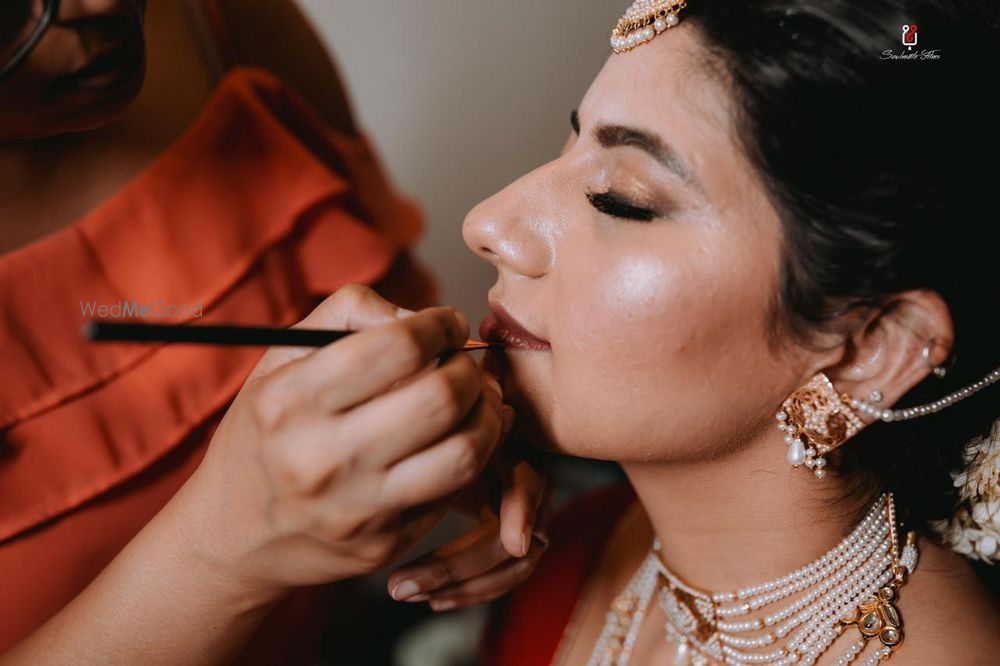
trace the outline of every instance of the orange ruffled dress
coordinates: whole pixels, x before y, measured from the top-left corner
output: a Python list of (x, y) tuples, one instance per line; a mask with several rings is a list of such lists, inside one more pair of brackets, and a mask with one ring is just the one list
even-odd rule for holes
[[(0, 582), (0, 653), (31, 632), (78, 594), (173, 495), (200, 462), (216, 424), (264, 350), (182, 345), (93, 344), (80, 338), (84, 304), (202, 305), (201, 322), (291, 325), (310, 311), (322, 298), (347, 283), (368, 283), (400, 304), (421, 308), (437, 300), (433, 282), (406, 253), (424, 230), (417, 208), (391, 190), (365, 138), (338, 135), (281, 81), (261, 70), (238, 68), (226, 75), (189, 130), (161, 157), (121, 191), (79, 222), (0, 258)], [(274, 611), (243, 655), (246, 663), (293, 663), (306, 661), (314, 648), (319, 588), (297, 592)]]

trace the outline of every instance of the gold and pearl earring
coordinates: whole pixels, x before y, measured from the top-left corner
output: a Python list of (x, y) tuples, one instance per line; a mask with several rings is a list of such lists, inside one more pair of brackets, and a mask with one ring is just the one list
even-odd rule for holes
[(786, 399), (775, 416), (787, 446), (787, 460), (795, 469), (802, 465), (812, 470), (817, 478), (823, 478), (826, 474), (826, 454), (835, 449), (859, 432), (865, 425), (852, 403), (857, 404), (854, 398), (846, 394), (838, 393), (831, 381), (824, 373), (820, 372), (813, 376), (806, 384), (795, 391)]
[[(867, 399), (855, 398), (845, 393), (838, 393), (830, 379), (822, 372), (815, 374), (806, 384), (795, 391), (784, 401), (775, 416), (788, 448), (786, 458), (795, 469), (802, 465), (813, 470), (817, 479), (826, 476), (826, 454), (837, 448), (866, 426), (859, 415), (885, 422), (897, 422), (934, 414), (1000, 381), (1000, 366), (978, 380), (929, 403), (900, 408), (887, 408), (878, 406), (884, 397), (881, 389), (872, 390)], [(944, 365), (935, 366), (930, 362), (931, 348), (935, 342), (932, 337), (921, 352), (930, 374), (940, 379), (946, 376), (956, 361), (953, 352)]]

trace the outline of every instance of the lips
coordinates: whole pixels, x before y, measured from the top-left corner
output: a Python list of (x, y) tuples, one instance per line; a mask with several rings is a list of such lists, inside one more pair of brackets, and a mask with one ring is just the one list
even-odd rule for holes
[(525, 328), (497, 302), (489, 301), (490, 313), (480, 322), (479, 333), (481, 339), (491, 342), (501, 342), (508, 349), (539, 351), (548, 351), (552, 349), (549, 342), (534, 335)]
[(141, 71), (143, 59), (142, 47), (129, 40), (100, 52), (93, 57), (83, 66), (60, 78), (59, 83), (66, 87), (95, 88), (100, 88), (119, 83), (124, 83), (132, 79), (137, 71)]
[(145, 66), (145, 50), (141, 14), (129, 10), (116, 14), (89, 19), (78, 28), (81, 40), (88, 45), (84, 62), (76, 62), (76, 67), (51, 82), (58, 93), (79, 91), (105, 92), (113, 88), (141, 81)]

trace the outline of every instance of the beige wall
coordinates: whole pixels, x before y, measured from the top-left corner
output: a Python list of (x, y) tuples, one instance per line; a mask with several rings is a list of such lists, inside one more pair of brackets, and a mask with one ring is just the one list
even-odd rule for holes
[(430, 220), (419, 254), (434, 268), (444, 288), (443, 301), (463, 308), (474, 325), (486, 314), (485, 294), (496, 278), (494, 269), (474, 256), (461, 241), (461, 225), (467, 211), (478, 202), (557, 154), (569, 131), (569, 112), (576, 106), (609, 52), (607, 36), (627, 2), (599, 0), (298, 0), (326, 39), (339, 61), (363, 124), (372, 133), (396, 184), (422, 202)]

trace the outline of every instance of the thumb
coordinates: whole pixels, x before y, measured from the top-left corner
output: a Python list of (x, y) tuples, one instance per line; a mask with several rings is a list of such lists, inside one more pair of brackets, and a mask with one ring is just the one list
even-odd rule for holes
[[(342, 287), (328, 297), (303, 319), (290, 328), (307, 328), (341, 330), (363, 330), (388, 323), (414, 313), (397, 306), (381, 296), (367, 285), (359, 284), (349, 284)], [(300, 347), (273, 347), (264, 354), (250, 375), (251, 379), (270, 373), (279, 367), (310, 354), (316, 350)]]
[(361, 284), (350, 284), (341, 288), (328, 297), (293, 328), (318, 328), (348, 330), (361, 330), (392, 322), (402, 316), (407, 316), (413, 312), (399, 307), (382, 297), (369, 286)]

